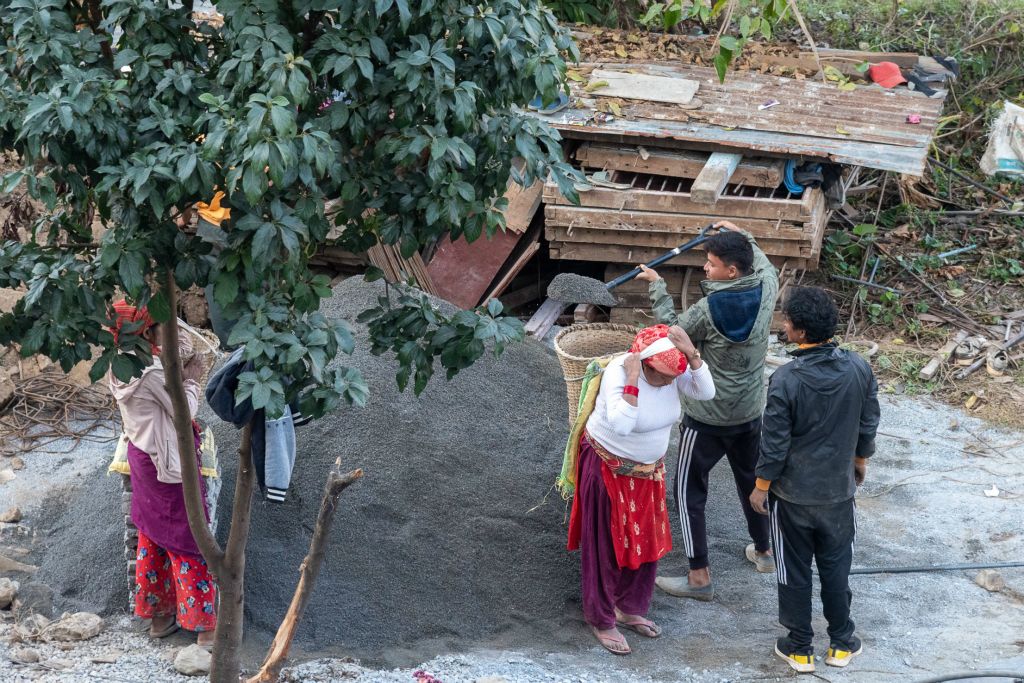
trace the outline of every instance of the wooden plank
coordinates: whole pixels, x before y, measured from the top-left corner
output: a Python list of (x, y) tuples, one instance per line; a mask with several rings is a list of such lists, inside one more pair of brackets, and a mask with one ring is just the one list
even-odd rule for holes
[[(906, 90), (889, 92), (873, 87), (860, 87), (850, 91), (839, 90), (834, 83), (795, 80), (759, 74), (738, 73), (725, 84), (718, 83), (713, 70), (696, 67), (679, 67), (643, 66), (646, 72), (688, 80), (703, 77), (701, 97), (705, 104), (698, 113), (665, 109), (665, 114), (684, 121), (696, 120), (718, 126), (799, 135), (807, 137), (880, 143), (892, 146), (920, 147), (929, 144), (942, 103)], [(921, 114), (922, 122), (916, 125), (906, 124), (907, 111)], [(597, 105), (595, 100), (586, 101), (586, 93), (576, 85), (574, 95), (583, 98), (588, 106)], [(773, 98), (780, 104), (761, 111), (757, 106)], [(627, 117), (631, 110), (626, 106), (622, 110)], [(644, 112), (633, 112), (644, 117)]]
[(516, 233), (524, 233), (529, 227), (540, 205), (543, 192), (544, 184), (543, 180), (537, 180), (529, 188), (524, 188), (511, 180), (504, 196), (509, 202), (508, 207), (504, 213), (507, 229)]
[(540, 243), (539, 240), (529, 243), (516, 260), (510, 266), (496, 284), (491, 289), (483, 299), (481, 303), (485, 303), (491, 299), (495, 298), (499, 298), (513, 280), (537, 252), (540, 248)]
[(453, 242), (447, 237), (441, 242), (426, 269), (439, 296), (463, 308), (474, 308), (488, 290), (497, 274), (523, 236), (510, 231), (499, 231), (490, 239), (482, 237), (469, 244), (463, 237)]
[(699, 204), (714, 205), (727, 184), (742, 158), (741, 154), (727, 153), (713, 153), (695, 180), (690, 191), (690, 198)]
[(942, 347), (938, 351), (934, 357), (923, 367), (919, 373), (919, 379), (926, 381), (931, 381), (939, 371), (943, 363), (947, 361), (959, 344), (967, 338), (969, 333), (960, 329), (955, 336)]
[[(592, 261), (605, 263), (614, 262), (634, 265), (650, 261), (664, 253), (664, 250), (642, 247), (635, 247), (616, 245), (604, 245), (552, 242), (548, 245), (550, 257), (556, 260)], [(667, 262), (665, 265), (702, 267), (706, 260), (704, 251), (689, 251), (681, 254)], [(807, 267), (807, 259), (794, 258), (767, 254), (770, 261), (779, 269), (785, 265), (789, 268), (798, 269)]]
[[(586, 166), (608, 170), (630, 171), (681, 178), (696, 178), (706, 163), (709, 155), (701, 152), (683, 150), (675, 151), (656, 148), (646, 149), (647, 159), (643, 158), (636, 147), (615, 146), (587, 143), (576, 150), (576, 159)], [(743, 158), (731, 177), (734, 183), (754, 187), (777, 187), (783, 182), (785, 161), (781, 159), (753, 158)]]
[[(907, 52), (879, 52), (846, 50), (830, 48), (818, 48), (817, 52), (823, 63), (834, 62), (850, 62), (856, 64), (867, 62), (873, 64), (881, 62), (892, 62), (898, 65), (902, 69), (910, 69), (917, 65), (919, 57), (917, 53)], [(815, 54), (811, 51), (800, 51), (800, 58), (814, 60)]]
[(602, 310), (593, 304), (579, 304), (574, 308), (573, 315), (574, 323), (589, 323), (596, 322), (602, 315)]
[(605, 86), (592, 90), (590, 94), (627, 99), (662, 102), (676, 104), (687, 104), (692, 101), (700, 86), (699, 81), (684, 79), (608, 70), (594, 69), (590, 77), (591, 84), (603, 81), (608, 82)]
[[(616, 245), (621, 246), (651, 248), (663, 252), (676, 247), (697, 235), (695, 231), (688, 235), (677, 235), (661, 232), (628, 232), (581, 228), (581, 227), (568, 228), (563, 226), (550, 225), (545, 228), (545, 236), (549, 241), (564, 244)], [(804, 240), (780, 240), (768, 238), (758, 238), (758, 245), (766, 254), (808, 259), (814, 257), (811, 242)]]
[(543, 289), (539, 283), (535, 282), (524, 287), (505, 293), (500, 296), (500, 300), (506, 310), (511, 310), (535, 300), (541, 299), (544, 295)]
[[(696, 236), (696, 232), (708, 225), (716, 217), (707, 215), (636, 211), (619, 211), (580, 207), (549, 205), (545, 207), (545, 227), (558, 226), (574, 229), (583, 228), (625, 232), (662, 232), (686, 238)], [(749, 219), (736, 224), (741, 228), (751, 233), (756, 239), (769, 238), (780, 240), (810, 241), (816, 226), (798, 222)]]
[[(657, 121), (620, 117), (598, 124), (588, 119), (594, 115), (593, 104), (581, 106), (546, 119), (568, 139), (572, 139), (672, 147), (681, 145), (709, 151), (725, 151), (772, 156), (795, 155), (826, 159), (841, 163), (921, 175), (944, 98), (929, 98), (907, 91), (887, 92), (875, 87), (861, 87), (852, 92), (839, 91), (834, 84), (795, 80), (761, 74), (733, 73), (725, 84), (718, 84), (713, 70), (700, 67), (642, 65), (645, 71), (654, 75), (672, 75), (701, 81), (702, 116), (685, 121)], [(909, 126), (905, 121), (908, 110), (923, 116), (920, 126)], [(782, 104), (759, 112), (757, 105), (769, 99), (778, 99)], [(620, 68), (638, 68), (638, 64), (626, 64)]]
[[(592, 208), (635, 211), (645, 211), (686, 214), (704, 214), (709, 208), (692, 200), (689, 193), (648, 190), (615, 190), (596, 187), (590, 191), (579, 193), (580, 208)], [(815, 187), (806, 193), (807, 199), (787, 199), (722, 196), (714, 206), (714, 217), (744, 220), (750, 218), (768, 220), (808, 221), (812, 218), (813, 197), (821, 191)], [(577, 206), (561, 195), (556, 185), (550, 184), (545, 188), (544, 201), (546, 205)]]
[(562, 311), (566, 308), (567, 304), (550, 299), (546, 299), (535, 313), (525, 325), (526, 334), (534, 337), (541, 338), (545, 336), (561, 315)]

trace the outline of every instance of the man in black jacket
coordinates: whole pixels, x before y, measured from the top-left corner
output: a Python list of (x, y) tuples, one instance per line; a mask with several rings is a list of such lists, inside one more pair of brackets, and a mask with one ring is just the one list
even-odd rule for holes
[(823, 612), (827, 621), (830, 644), (824, 663), (844, 668), (863, 648), (850, 615), (851, 596), (848, 581), (856, 529), (854, 498), (857, 486), (863, 482), (869, 457), (874, 453), (874, 441), (880, 417), (876, 382), (868, 363), (855, 353), (841, 349), (831, 340), (839, 315), (829, 295), (818, 287), (792, 289), (783, 306), (783, 328), (788, 341), (799, 344), (794, 360), (778, 369), (770, 380), (761, 436), (756, 486), (749, 499), (753, 508), (770, 517), (778, 583), (779, 621), (790, 633), (776, 641), (775, 653), (799, 672), (814, 672), (811, 617), (812, 580), (811, 563), (815, 558), (820, 576)]

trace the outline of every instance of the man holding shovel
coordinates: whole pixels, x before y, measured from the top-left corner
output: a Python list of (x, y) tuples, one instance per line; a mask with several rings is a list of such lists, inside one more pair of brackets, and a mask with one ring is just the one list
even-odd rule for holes
[(745, 549), (745, 555), (760, 573), (774, 572), (768, 519), (753, 509), (748, 499), (754, 488), (762, 414), (765, 404), (764, 365), (772, 316), (779, 286), (777, 272), (749, 234), (727, 221), (720, 221), (713, 226), (723, 230), (706, 241), (707, 261), (704, 267), (707, 279), (700, 284), (706, 296), (678, 316), (663, 279), (653, 270), (642, 265), (639, 278), (650, 283), (649, 292), (657, 322), (683, 327), (711, 369), (717, 390), (714, 400), (698, 402), (683, 398), (684, 417), (681, 423), (680, 453), (674, 484), (674, 496), (680, 516), (683, 545), (689, 560), (689, 576), (656, 578), (656, 585), (671, 595), (711, 601), (715, 592), (709, 569), (705, 518), (709, 473), (724, 455), (729, 460), (752, 542)]

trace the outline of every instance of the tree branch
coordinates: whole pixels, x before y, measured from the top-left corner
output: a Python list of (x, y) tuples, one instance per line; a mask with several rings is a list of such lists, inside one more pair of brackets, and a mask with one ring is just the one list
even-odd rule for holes
[(302, 52), (305, 53), (311, 48), (317, 36), (316, 29), (326, 13), (323, 11), (310, 11), (302, 30), (303, 36), (303, 45)]
[(112, 60), (113, 56), (112, 50), (109, 38), (101, 28), (102, 18), (102, 13), (100, 5), (100, 0), (87, 0), (89, 22), (92, 30), (98, 36), (106, 36), (101, 38), (101, 47), (104, 57)]
[(310, 598), (322, 564), (328, 535), (333, 522), (339, 496), (345, 489), (363, 476), (363, 470), (357, 469), (342, 475), (340, 471), (340, 457), (335, 463), (328, 476), (308, 554), (300, 566), (300, 578), (290, 605), (273, 641), (259, 673), (245, 683), (276, 683), (287, 658), (292, 640)]
[(252, 497), (255, 486), (255, 472), (251, 450), (251, 439), (252, 423), (244, 428), (239, 449), (239, 463), (236, 478), (236, 487), (231, 519), (231, 526), (225, 550), (225, 564), (233, 568), (244, 569), (244, 555), (250, 526)]
[(194, 435), (190, 410), (183, 383), (178, 345), (177, 302), (177, 290), (172, 269), (167, 269), (165, 277), (164, 286), (171, 312), (171, 319), (163, 325), (163, 345), (161, 357), (165, 373), (165, 386), (170, 396), (173, 409), (173, 421), (175, 429), (180, 462), (184, 500), (190, 529), (200, 551), (214, 573), (222, 564), (224, 553), (211, 532), (207, 522), (200, 484), (200, 472), (196, 460)]

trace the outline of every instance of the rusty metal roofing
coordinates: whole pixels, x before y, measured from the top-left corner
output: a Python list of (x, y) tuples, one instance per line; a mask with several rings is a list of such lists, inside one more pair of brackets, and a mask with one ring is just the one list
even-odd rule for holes
[[(834, 83), (795, 79), (750, 72), (730, 72), (724, 84), (719, 83), (713, 69), (700, 67), (635, 64), (601, 64), (601, 68), (700, 81), (698, 109), (649, 104), (637, 101), (617, 102), (622, 115), (603, 122), (598, 114), (599, 100), (584, 91), (584, 83), (573, 83), (573, 105), (551, 116), (527, 113), (548, 121), (567, 138), (725, 151), (756, 152), (763, 155), (815, 157), (841, 163), (921, 176), (924, 171), (925, 161), (945, 99), (944, 91), (930, 98), (902, 87), (890, 91), (870, 84), (843, 91)], [(919, 117), (920, 123), (908, 123), (909, 115)], [(759, 106), (777, 100), (777, 104), (762, 110)], [(581, 68), (584, 74), (592, 65)]]

